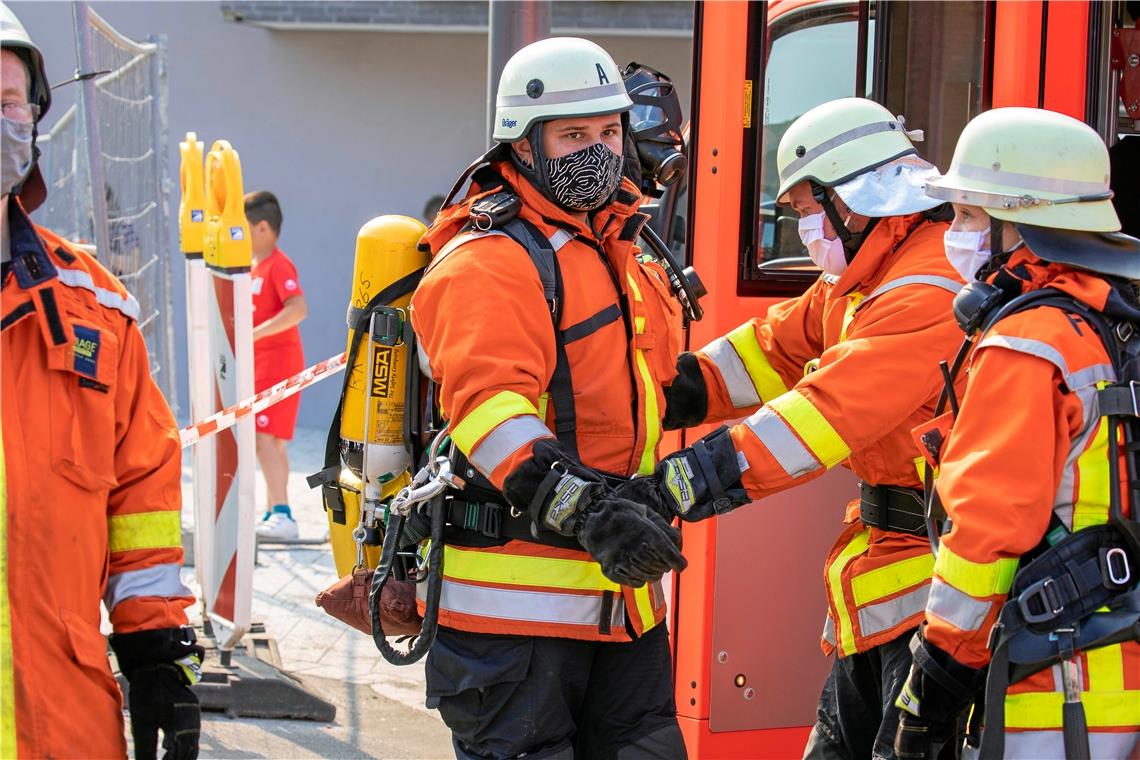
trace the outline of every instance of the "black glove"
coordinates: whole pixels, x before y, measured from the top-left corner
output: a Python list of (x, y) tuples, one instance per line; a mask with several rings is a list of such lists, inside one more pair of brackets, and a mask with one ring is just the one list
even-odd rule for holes
[(909, 675), (895, 704), (901, 711), (894, 747), (898, 760), (916, 760), (936, 757), (946, 743), (955, 740), (964, 715), (985, 683), (985, 670), (972, 668), (957, 662), (948, 654), (926, 640), (920, 628), (910, 645), (914, 658)]
[(727, 427), (722, 426), (689, 447), (676, 452), (660, 462), (652, 476), (632, 479), (618, 486), (614, 491), (618, 496), (645, 504), (669, 521), (676, 515), (686, 521), (699, 521), (717, 514), (724, 514), (751, 501), (741, 481), (742, 477), (738, 456)]
[(111, 636), (110, 641), (121, 671), (129, 683), (129, 713), (136, 760), (152, 760), (156, 757), (159, 728), (163, 731), (164, 760), (193, 760), (198, 757), (201, 719), (198, 698), (189, 687), (200, 679), (200, 668), (205, 649), (197, 645), (193, 628), (167, 628)]
[(688, 565), (680, 551), (681, 533), (644, 505), (618, 497), (609, 490), (598, 473), (580, 464), (551, 440), (543, 440), (536, 443), (532, 451), (532, 458), (515, 470), (504, 483), (504, 495), (512, 505), (529, 513), (534, 531), (548, 530), (565, 536), (576, 536), (583, 547), (600, 564), (604, 576), (617, 583), (636, 587), (657, 579), (670, 570), (681, 571)]
[(694, 354), (686, 352), (679, 355), (676, 366), (678, 374), (673, 380), (672, 384), (664, 388), (666, 409), (662, 424), (663, 429), (670, 430), (692, 427), (704, 421), (708, 414), (708, 393), (698, 360)]

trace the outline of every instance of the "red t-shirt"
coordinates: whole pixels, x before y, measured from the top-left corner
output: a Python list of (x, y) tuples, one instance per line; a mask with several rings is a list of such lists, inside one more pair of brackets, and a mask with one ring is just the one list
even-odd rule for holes
[[(282, 311), (285, 301), (292, 297), (303, 294), (295, 265), (280, 249), (275, 249), (270, 256), (253, 265), (251, 272), (253, 309), (253, 323), (255, 327), (273, 317)], [(303, 350), (298, 326), (294, 325), (285, 331), (259, 339), (254, 343), (255, 367), (259, 375), (263, 374), (267, 363), (291, 367), (303, 363)]]

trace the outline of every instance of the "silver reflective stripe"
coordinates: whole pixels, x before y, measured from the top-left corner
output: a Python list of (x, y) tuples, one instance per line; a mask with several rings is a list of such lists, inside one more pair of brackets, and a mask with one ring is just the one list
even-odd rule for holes
[(444, 578), (440, 604), (441, 609), (453, 612), (500, 619), (539, 623), (558, 623), (590, 626), (596, 629), (600, 623), (603, 604), (603, 595), (568, 594), (484, 587), (457, 582)]
[[(1005, 732), (1004, 760), (1066, 760), (1062, 730), (1014, 731)], [(1140, 739), (1140, 734), (1134, 731), (1126, 732), (1090, 731), (1088, 735), (1089, 739), (1090, 757), (1107, 760), (1120, 760), (1131, 757)], [(978, 750), (967, 746), (962, 756), (963, 760), (979, 758)]]
[(790, 427), (774, 412), (766, 405), (744, 421), (747, 426), (759, 439), (789, 476), (795, 478), (820, 468), (820, 464), (795, 435)]
[(505, 233), (495, 230), (492, 230), (484, 232), (468, 231), (457, 235), (450, 240), (441, 248), (440, 252), (433, 257), (432, 266), (449, 254), (458, 247), (474, 239), (489, 236), (498, 236), (509, 237)]
[(962, 631), (977, 631), (992, 608), (991, 602), (982, 602), (958, 590), (938, 577), (934, 577), (927, 607), (927, 612), (951, 624)]
[(926, 608), (929, 590), (929, 586), (925, 584), (920, 587), (899, 597), (859, 608), (858, 613), (860, 632), (864, 637), (883, 632), (897, 625), (910, 617), (920, 613)]
[(1069, 388), (1074, 390), (1103, 380), (1115, 380), (1115, 373), (1110, 364), (1093, 365), (1075, 373), (1071, 373), (1063, 356), (1052, 346), (1047, 343), (1033, 339), (996, 334), (987, 336), (979, 343), (978, 348), (989, 347), (1000, 347), (1038, 357), (1050, 362), (1060, 370)]
[(1086, 182), (1045, 177), (960, 163), (951, 168), (952, 172), (968, 179), (973, 179), (1015, 187), (1021, 190), (1027, 189), (1063, 195), (1079, 196), (1104, 193), (1109, 189), (1106, 182)]
[(807, 164), (828, 152), (853, 140), (869, 135), (881, 132), (894, 131), (902, 132), (896, 120), (880, 122), (875, 122), (859, 126), (839, 134), (806, 151), (804, 155), (791, 162), (781, 174), (786, 177), (794, 174)]
[(835, 633), (835, 625), (829, 613), (825, 618), (825, 622), (821, 637), (828, 643), (833, 646), (836, 646)]
[(94, 294), (98, 303), (103, 306), (115, 309), (132, 319), (139, 320), (140, 306), (137, 300), (129, 294), (125, 297), (114, 291), (96, 286), (91, 276), (87, 271), (79, 269), (57, 268), (60, 281), (66, 286), (85, 289)]
[(711, 342), (701, 350), (716, 366), (725, 384), (734, 407), (739, 409), (754, 406), (762, 402), (745, 366), (728, 338), (721, 337)]
[(552, 433), (535, 415), (525, 415), (509, 419), (498, 426), (477, 445), (468, 460), (485, 475), (489, 477), (496, 467), (525, 444), (543, 437), (553, 437)]
[(1072, 441), (1062, 470), (1060, 482), (1055, 496), (1054, 511), (1058, 518), (1067, 529), (1072, 530), (1072, 525), (1078, 460), (1087, 448), (1090, 438), (1095, 434), (1100, 416), (1096, 385), (1087, 385), (1074, 390), (1075, 394), (1081, 402), (1083, 415), (1083, 424), (1079, 433)]
[(548, 239), (554, 251), (559, 251), (560, 249), (574, 238), (573, 234), (563, 229), (559, 229)]
[(543, 92), (539, 97), (533, 98), (526, 94), (516, 95), (497, 95), (497, 107), (510, 107), (541, 106), (572, 103), (627, 94), (624, 83), (620, 82), (607, 84), (569, 90)]
[(911, 285), (928, 285), (941, 288), (955, 294), (963, 288), (963, 284), (949, 278), (933, 275), (910, 275), (886, 282), (878, 287), (863, 302), (869, 301), (885, 293), (900, 287)]
[(181, 565), (177, 563), (167, 563), (110, 575), (103, 599), (108, 610), (113, 610), (117, 604), (127, 599), (135, 597), (189, 597), (194, 595), (181, 581), (180, 576)]

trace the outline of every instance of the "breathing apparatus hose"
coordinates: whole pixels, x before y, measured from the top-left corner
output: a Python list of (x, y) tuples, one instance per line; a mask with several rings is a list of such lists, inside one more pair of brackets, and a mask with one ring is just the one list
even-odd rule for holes
[(374, 574), (368, 600), (373, 639), (378, 649), (386, 661), (397, 666), (408, 665), (418, 661), (426, 654), (434, 641), (438, 627), (438, 618), (443, 579), (444, 519), (444, 493), (439, 493), (424, 506), (430, 512), (431, 538), (426, 564), (427, 584), (424, 615), (420, 633), (413, 635), (411, 644), (406, 651), (401, 651), (388, 642), (383, 629), (380, 608), (381, 593), (390, 576), (399, 554), (398, 550), (405, 518), (403, 514), (392, 512), (385, 531), (380, 561)]
[(694, 270), (690, 267), (682, 267), (679, 262), (652, 226), (644, 225), (641, 231), (641, 235), (655, 255), (662, 261), (672, 289), (683, 307), (686, 321), (699, 321), (703, 316), (703, 310), (699, 303), (699, 299), (708, 293)]

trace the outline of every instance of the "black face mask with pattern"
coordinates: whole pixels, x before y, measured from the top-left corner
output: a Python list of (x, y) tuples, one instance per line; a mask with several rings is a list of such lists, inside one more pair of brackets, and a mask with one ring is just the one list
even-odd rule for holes
[(621, 184), (623, 173), (623, 158), (603, 143), (598, 143), (562, 157), (544, 159), (550, 194), (557, 203), (571, 211), (592, 211), (604, 205)]

